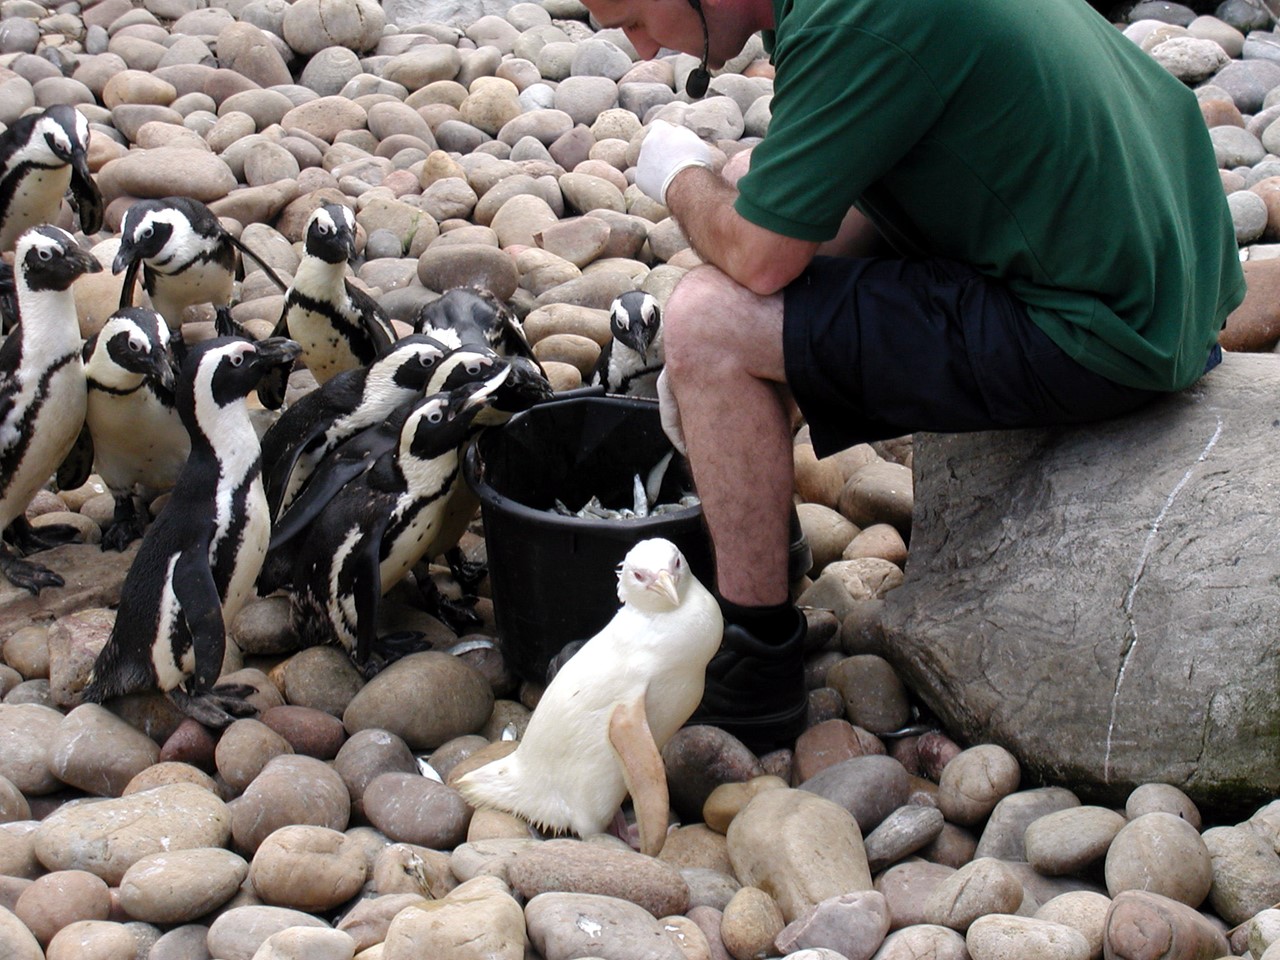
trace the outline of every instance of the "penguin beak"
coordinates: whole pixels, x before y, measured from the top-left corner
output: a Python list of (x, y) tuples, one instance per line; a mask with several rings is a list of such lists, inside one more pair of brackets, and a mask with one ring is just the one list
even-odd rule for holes
[(676, 585), (669, 570), (663, 569), (658, 572), (656, 577), (646, 588), (654, 592), (670, 601), (673, 606), (678, 606), (680, 601)]
[(160, 347), (154, 347), (148, 355), (148, 362), (149, 372), (163, 389), (170, 391), (174, 389), (176, 381), (175, 369), (166, 350)]
[(112, 273), (117, 274), (134, 265), (136, 261), (136, 257), (135, 248), (128, 238), (122, 238), (112, 265)]
[(271, 337), (256, 342), (258, 361), (262, 366), (273, 367), (289, 363), (297, 359), (302, 354), (302, 348), (300, 344), (286, 337)]
[(513, 369), (508, 365), (503, 365), (500, 371), (494, 376), (487, 380), (482, 382), (478, 388), (464, 399), (463, 411), (469, 411), (487, 405), (495, 393), (507, 379)]
[(343, 249), (349, 263), (357, 257), (356, 234), (354, 230), (342, 230)]
[[(89, 170), (86, 150), (78, 149), (72, 152), (71, 163), (72, 173), (70, 186), (74, 197), (82, 231), (87, 234), (97, 233), (102, 228), (104, 216), (104, 207), (102, 195)], [(117, 268), (113, 272), (120, 272)]]
[(88, 273), (96, 273), (104, 271), (103, 265), (87, 250), (77, 244), (67, 250), (66, 259), (68, 267), (72, 269), (76, 276)]

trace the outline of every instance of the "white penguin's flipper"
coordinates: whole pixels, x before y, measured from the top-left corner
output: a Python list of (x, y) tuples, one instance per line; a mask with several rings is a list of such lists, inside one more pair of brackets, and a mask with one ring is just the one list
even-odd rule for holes
[(640, 837), (640, 852), (656, 857), (664, 845), (667, 829), (669, 806), (669, 796), (663, 761), (648, 724), (643, 697), (632, 701), (618, 704), (612, 712), (609, 722), (609, 741), (617, 757), (628, 792), (631, 797)]

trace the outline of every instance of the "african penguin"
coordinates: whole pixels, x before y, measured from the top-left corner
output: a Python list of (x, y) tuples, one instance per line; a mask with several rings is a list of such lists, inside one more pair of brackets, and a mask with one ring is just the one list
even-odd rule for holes
[(99, 232), (103, 221), (103, 199), (88, 169), (87, 153), (90, 131), (87, 119), (72, 106), (58, 104), (20, 118), (0, 135), (0, 250), (12, 250), (18, 238), (29, 227), (57, 221), (62, 200), (70, 188), (82, 231), (87, 234)]
[[(133, 305), (137, 271), (142, 270), (142, 285), (153, 308), (163, 316), (171, 331), (180, 334), (185, 308), (204, 303), (225, 307), (231, 302), (238, 264), (237, 251), (251, 257), (283, 291), (285, 285), (270, 267), (228, 232), (205, 204), (187, 197), (173, 196), (160, 199), (139, 200), (129, 207), (123, 218), (119, 248), (112, 267), (114, 274), (125, 272), (120, 307)], [(219, 315), (219, 334), (227, 334), (226, 315)]]
[(464, 384), (444, 393), (436, 393), (403, 407), (380, 432), (391, 448), (370, 458), (332, 497), (307, 528), (294, 562), (291, 603), (296, 631), (307, 643), (341, 643), (365, 673), (374, 672), (398, 652), (377, 636), (376, 615), (380, 597), (403, 578), (423, 554), (438, 521), (444, 493), (459, 480), (459, 454), (472, 420), (507, 375), (505, 363), (500, 372), (486, 380)]
[(450, 288), (436, 299), (419, 308), (412, 321), (414, 332), (432, 335), (450, 347), (471, 346), (488, 347), (504, 357), (522, 356), (537, 364), (515, 312), (499, 298), (486, 289), (474, 286)]
[(156, 311), (128, 306), (115, 312), (84, 348), (85, 371), (88, 389), (87, 425), (92, 438), (94, 468), (115, 498), (114, 520), (103, 532), (102, 549), (122, 550), (141, 535), (146, 522), (145, 506), (140, 510), (134, 494), (146, 500), (173, 487), (190, 453), (189, 437), (176, 408), (174, 391), (176, 375), (168, 347), (170, 332), (162, 317)]
[[(86, 389), (77, 316), (71, 285), (78, 276), (102, 270), (102, 266), (65, 231), (49, 224), (28, 229), (17, 241), (14, 269), (20, 323), (0, 347), (0, 528), (22, 550), (39, 549), (67, 539), (62, 533), (37, 535), (25, 520), (24, 512), (33, 495), (48, 482), (80, 436), (86, 409)], [(37, 595), (42, 586), (63, 586), (63, 578), (36, 563), (21, 559), (0, 541), (0, 571), (13, 583)]]
[(437, 366), (449, 351), (437, 341), (424, 335), (411, 335), (396, 342), (389, 352), (369, 365), (342, 372), (294, 403), (270, 426), (262, 440), (264, 471), (268, 499), (273, 519), (287, 507), (322, 458), (339, 442), (382, 420), (402, 404), (423, 395)]
[(320, 385), (340, 372), (367, 365), (386, 352), (396, 338), (389, 319), (373, 298), (350, 282), (345, 273), (356, 252), (356, 220), (349, 207), (336, 203), (319, 206), (307, 221), (303, 257), (286, 294), (283, 313), (274, 333), (291, 337), (301, 344), (306, 365)]
[(603, 348), (589, 381), (593, 385), (603, 385), (607, 393), (653, 399), (658, 397), (657, 380), (664, 363), (664, 355), (660, 307), (650, 294), (637, 290), (623, 293), (611, 304), (610, 323), (612, 338)]
[(277, 338), (253, 342), (239, 338), (217, 338), (189, 348), (177, 388), (177, 408), (190, 437), (191, 453), (164, 509), (148, 529), (125, 581), (112, 634), (96, 661), (83, 697), (93, 702), (159, 688), (186, 714), (215, 729), (254, 711), (241, 697), (245, 690), (214, 686), (223, 664), (227, 627), (251, 594), (267, 547), (271, 527), (260, 475), (260, 446), (244, 399), (271, 369), (292, 361), (300, 351), (294, 342)]

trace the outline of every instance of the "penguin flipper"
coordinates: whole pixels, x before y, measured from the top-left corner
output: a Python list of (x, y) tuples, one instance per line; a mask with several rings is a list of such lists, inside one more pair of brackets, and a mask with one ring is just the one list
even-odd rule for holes
[(273, 529), (270, 550), (276, 550), (294, 538), (311, 523), (346, 484), (371, 469), (381, 455), (393, 449), (399, 433), (398, 426), (393, 430), (385, 422), (353, 436), (329, 453), (316, 468), (307, 484), (279, 518)]
[(70, 191), (80, 224), (81, 231), (87, 235), (96, 233), (102, 229), (104, 218), (104, 204), (102, 195), (96, 183), (88, 173), (87, 166), (82, 170), (78, 163), (71, 163)]
[(657, 856), (665, 842), (669, 810), (669, 796), (664, 764), (647, 721), (644, 696), (616, 705), (609, 716), (609, 741), (619, 762), (624, 782), (631, 797), (639, 831), (641, 852), (649, 856)]
[[(264, 272), (270, 281), (283, 292), (287, 291), (288, 286), (270, 266), (250, 248), (233, 235), (228, 233), (227, 237), (230, 241), (240, 252), (242, 256), (246, 256), (255, 262)], [(273, 332), (273, 336), (279, 335)]]
[(381, 595), (380, 559), (379, 554), (387, 518), (386, 513), (364, 538), (360, 549), (356, 554), (351, 587), (354, 599), (357, 619), (357, 633), (355, 649), (351, 653), (353, 661), (363, 671), (373, 665), (375, 672), (386, 664), (371, 664), (370, 658), (377, 641), (377, 610)]
[(347, 294), (359, 311), (363, 327), (373, 347), (375, 359), (383, 357), (389, 353), (396, 338), (389, 318), (377, 301), (363, 291), (346, 281)]
[[(316, 439), (322, 436), (330, 423), (317, 417), (299, 431), (297, 419), (288, 415), (299, 408), (296, 404), (269, 429), (262, 442), (264, 468), (263, 475), (270, 516), (274, 519), (279, 517), (283, 501), (292, 475), (303, 452), (309, 449)], [(286, 438), (283, 448), (276, 449), (279, 437)]]
[(87, 482), (92, 472), (95, 453), (92, 435), (86, 422), (82, 427), (74, 444), (56, 471), (56, 485), (59, 490), (74, 490)]
[(198, 695), (210, 691), (220, 674), (225, 648), (225, 630), (220, 597), (208, 559), (208, 542), (202, 541), (184, 550), (175, 568), (172, 582), (174, 593), (180, 605), (195, 654), (195, 666), (189, 685), (189, 694)]

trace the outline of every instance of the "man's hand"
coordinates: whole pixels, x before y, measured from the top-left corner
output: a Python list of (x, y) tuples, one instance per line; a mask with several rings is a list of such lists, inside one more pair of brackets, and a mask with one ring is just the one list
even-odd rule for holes
[(644, 139), (637, 163), (636, 184), (649, 197), (665, 205), (667, 189), (675, 175), (687, 167), (695, 165), (711, 168), (712, 156), (709, 146), (690, 130), (659, 120), (653, 122)]
[(661, 425), (664, 432), (678, 453), (687, 457), (687, 450), (685, 445), (678, 407), (667, 378), (667, 373), (665, 368), (658, 377), (656, 386), (658, 394)]

